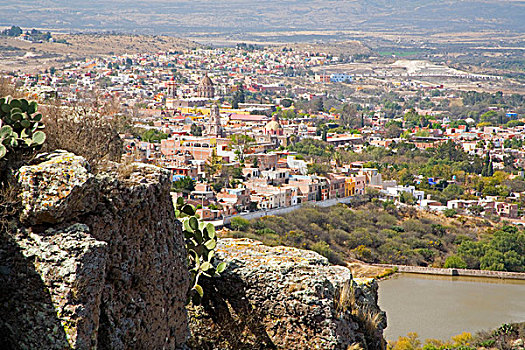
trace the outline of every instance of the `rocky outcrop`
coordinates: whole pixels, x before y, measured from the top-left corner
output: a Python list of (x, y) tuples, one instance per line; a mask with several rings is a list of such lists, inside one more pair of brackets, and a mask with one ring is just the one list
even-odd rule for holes
[[(184, 242), (169, 193), (170, 175), (157, 167), (142, 164), (108, 165), (107, 171), (93, 174), (84, 159), (66, 151), (47, 156), (34, 165), (22, 167), (19, 171), (21, 221), (9, 226), (9, 232), (2, 232), (0, 248), (0, 342), (2, 349), (175, 349), (190, 346), (196, 349), (346, 349), (356, 344), (365, 349), (384, 349), (382, 332), (386, 325), (385, 314), (377, 307), (377, 283), (373, 280), (354, 280), (346, 267), (331, 266), (325, 258), (314, 252), (285, 247), (269, 247), (252, 240), (220, 239), (216, 258), (229, 264), (220, 278), (201, 279), (205, 292), (202, 306), (189, 308), (191, 319), (189, 325), (185, 304), (189, 281)], [(188, 344), (189, 327), (193, 333)]]
[(387, 324), (385, 314), (377, 307), (377, 283), (373, 280), (353, 280), (350, 271), (346, 267), (329, 265), (328, 260), (315, 252), (286, 247), (269, 247), (248, 239), (225, 239), (219, 241), (217, 258), (228, 263), (227, 269), (219, 279), (202, 281), (205, 292), (202, 306), (190, 308), (190, 327), (192, 332), (191, 345), (197, 349), (345, 349), (358, 344), (364, 349), (383, 349), (385, 344), (382, 333)]
[(188, 277), (183, 239), (169, 194), (170, 178), (168, 173), (156, 167), (142, 164), (127, 165), (124, 169), (110, 166), (107, 172), (92, 174), (84, 159), (69, 153), (59, 153), (48, 157), (38, 164), (21, 168), (19, 178), (22, 203), (22, 224), (3, 234), (0, 255), (0, 342), (8, 348), (51, 349), (77, 348), (122, 349), (175, 349), (184, 343), (188, 335), (188, 326), (185, 306)]

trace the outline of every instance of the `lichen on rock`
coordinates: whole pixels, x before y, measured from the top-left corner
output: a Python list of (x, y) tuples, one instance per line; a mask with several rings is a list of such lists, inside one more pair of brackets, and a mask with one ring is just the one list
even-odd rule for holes
[(113, 169), (93, 174), (84, 158), (65, 152), (55, 152), (36, 164), (22, 167), (18, 174), (23, 209), (20, 225), (13, 232), (3, 233), (0, 249), (0, 314), (10, 316), (0, 318), (0, 343), (4, 342), (14, 348), (73, 349), (176, 349), (184, 344), (188, 335), (188, 324), (185, 306), (189, 280), (185, 250), (180, 225), (176, 219), (170, 193), (171, 178), (167, 171), (151, 165), (133, 164), (130, 173), (124, 179)]
[(21, 234), (18, 241), (22, 254), (34, 263), (35, 270), (41, 277), (50, 294), (50, 298), (62, 325), (69, 344), (74, 348), (82, 349), (96, 347), (96, 339), (91, 336), (97, 333), (99, 326), (100, 303), (105, 277), (105, 270), (107, 259), (107, 243), (99, 241), (90, 236), (88, 226), (80, 224), (75, 224), (62, 230), (49, 229), (42, 235), (31, 233), (25, 235)]
[(359, 344), (365, 349), (383, 349), (384, 343), (382, 332), (386, 325), (386, 315), (377, 307), (377, 282), (357, 283), (353, 281), (349, 268), (329, 265), (328, 260), (315, 252), (287, 247), (268, 247), (259, 242), (247, 239), (224, 239), (219, 241), (217, 259), (228, 263), (227, 268), (220, 278), (204, 282), (205, 294), (202, 306), (190, 306), (191, 346), (201, 349), (345, 349), (354, 344)]
[(55, 224), (77, 215), (94, 209), (98, 198), (95, 193), (87, 193), (90, 181), (94, 177), (89, 171), (89, 165), (85, 159), (68, 152), (60, 152), (50, 159), (35, 165), (21, 167), (18, 172), (19, 182), (22, 189), (21, 197), (23, 208), (21, 217), (24, 222), (30, 225), (43, 224)]

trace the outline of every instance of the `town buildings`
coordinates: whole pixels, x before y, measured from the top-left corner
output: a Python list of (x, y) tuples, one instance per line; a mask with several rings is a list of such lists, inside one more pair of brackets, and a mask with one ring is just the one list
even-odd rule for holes
[[(444, 103), (459, 104), (461, 100), (455, 91), (447, 89), (441, 84), (425, 85), (413, 81), (385, 82), (383, 88), (389, 93), (397, 90), (406, 102), (396, 102), (403, 115), (414, 113), (425, 118), (426, 124), (409, 124), (405, 118), (391, 116), (386, 102), (373, 98), (361, 84), (370, 76), (378, 84), (379, 79), (394, 73), (354, 70), (350, 72), (324, 73), (324, 66), (338, 64), (338, 58), (323, 52), (226, 49), (190, 49), (184, 52), (162, 52), (152, 55), (135, 54), (92, 59), (71, 63), (53, 73), (22, 74), (12, 77), (31, 97), (41, 99), (57, 98), (73, 105), (96, 102), (103, 104), (108, 112), (100, 117), (130, 116), (133, 128), (162, 135), (160, 142), (147, 142), (140, 134), (123, 134), (126, 156), (135, 160), (153, 163), (169, 170), (174, 181), (189, 177), (195, 181), (195, 190), (187, 192), (190, 201), (201, 206), (199, 214), (205, 219), (213, 220), (245, 211), (266, 210), (311, 202), (366, 195), (369, 189), (378, 190), (382, 200), (398, 202), (410, 195), (418, 206), (438, 210), (453, 209), (469, 213), (470, 206), (483, 215), (495, 215), (513, 220), (522, 216), (518, 204), (520, 193), (511, 193), (506, 198), (465, 200), (459, 198), (447, 203), (437, 201), (416, 188), (427, 180), (416, 175), (402, 186), (391, 178), (384, 178), (385, 169), (361, 162), (341, 165), (336, 158), (324, 163), (329, 167), (320, 173), (313, 167), (321, 158), (291, 150), (295, 144), (305, 140), (323, 142), (335, 152), (339, 149), (358, 154), (369, 147), (390, 150), (401, 144), (421, 150), (433, 149), (451, 141), (471, 156), (489, 157), (493, 170), (513, 168), (517, 177), (525, 166), (525, 153), (523, 146), (525, 123), (520, 123), (521, 113), (499, 106), (489, 106), (488, 110), (517, 123), (508, 126), (484, 125), (471, 118), (462, 119), (460, 124), (449, 119)], [(323, 101), (342, 103), (360, 98), (357, 122), (352, 128), (343, 126), (341, 109), (325, 107)], [(407, 100), (425, 96), (425, 104), (409, 109)], [(334, 96), (333, 87), (344, 89), (341, 97)], [(455, 178), (438, 179), (447, 183), (457, 183)], [(399, 128), (396, 133), (389, 129), (393, 122)], [(309, 107), (299, 108), (299, 102)]]

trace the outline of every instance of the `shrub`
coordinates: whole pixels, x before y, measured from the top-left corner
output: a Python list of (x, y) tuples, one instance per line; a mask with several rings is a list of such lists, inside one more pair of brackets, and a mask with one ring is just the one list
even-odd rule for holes
[(456, 268), (465, 269), (467, 268), (467, 264), (461, 257), (454, 255), (447, 257), (444, 267), (447, 268)]
[(406, 337), (404, 337), (400, 336), (397, 341), (392, 343), (389, 347), (390, 349), (395, 350), (416, 350), (420, 349), (421, 342), (417, 333), (408, 333)]
[(410, 205), (414, 205), (417, 201), (416, 199), (411, 193), (407, 192), (402, 192), (400, 195), (399, 199), (401, 203), (405, 203)]
[(268, 228), (264, 228), (256, 231), (257, 234), (260, 235), (274, 235), (277, 233), (273, 230)]
[(357, 258), (365, 261), (370, 262), (372, 259), (372, 253), (371, 249), (366, 247), (363, 245), (359, 245), (354, 249), (352, 250), (355, 254)]
[(323, 241), (319, 241), (311, 245), (310, 249), (322, 255), (328, 259), (331, 263), (336, 264), (342, 264), (343, 262), (339, 255), (332, 250), (327, 242)]
[(247, 231), (250, 226), (250, 221), (244, 218), (240, 217), (235, 217), (231, 219), (230, 225), (232, 229), (239, 231)]
[(451, 338), (453, 342), (453, 346), (457, 347), (464, 346), (469, 346), (471, 341), (472, 341), (472, 337), (471, 333), (467, 332), (464, 332)]
[(454, 209), (445, 209), (443, 212), (443, 215), (444, 213), (445, 217), (450, 218), (454, 217), (457, 213), (458, 212)]
[(84, 157), (96, 171), (102, 160), (120, 161), (123, 150), (123, 143), (119, 136), (115, 119), (109, 118), (103, 115), (97, 110), (84, 106), (80, 106), (73, 108), (62, 106), (55, 104), (46, 108), (46, 115), (43, 119), (46, 126), (47, 141), (43, 151), (50, 151), (58, 149), (63, 149)]

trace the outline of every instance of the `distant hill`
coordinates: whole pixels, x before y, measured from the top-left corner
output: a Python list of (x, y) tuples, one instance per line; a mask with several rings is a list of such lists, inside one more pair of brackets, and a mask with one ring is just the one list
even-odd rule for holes
[(0, 71), (7, 71), (22, 70), (26, 72), (33, 72), (52, 67), (59, 67), (69, 62), (90, 57), (95, 57), (109, 55), (121, 55), (127, 53), (156, 53), (160, 51), (174, 51), (200, 47), (198, 43), (170, 36), (123, 35), (95, 34), (77, 34), (73, 35), (57, 34), (52, 37), (60, 42), (33, 43), (10, 37), (0, 37)]
[(38, 0), (32, 1), (12, 0), (0, 5), (0, 26), (20, 25), (19, 26), (71, 31), (115, 31), (132, 33), (182, 35), (194, 33), (215, 32), (223, 35), (265, 31), (342, 30), (385, 31), (403, 33), (465, 32), (470, 31), (492, 31), (507, 30), (520, 33), (525, 32), (525, 0), (511, 0), (184, 0), (180, 1), (164, 0), (96, 0), (92, 1), (78, 0)]

